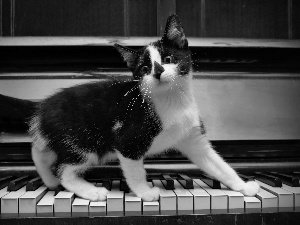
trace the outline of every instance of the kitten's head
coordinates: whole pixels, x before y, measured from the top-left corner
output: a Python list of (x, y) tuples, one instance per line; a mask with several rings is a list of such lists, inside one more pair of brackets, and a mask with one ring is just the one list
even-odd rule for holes
[(132, 50), (117, 44), (115, 46), (122, 56), (128, 67), (133, 73), (134, 79), (139, 80), (143, 83), (151, 87), (151, 91), (160, 91), (169, 89), (176, 85), (177, 86), (188, 79), (189, 73), (191, 66), (191, 54), (188, 47), (188, 42), (185, 36), (184, 31), (178, 18), (175, 14), (171, 14), (168, 18), (164, 34), (162, 38), (137, 51)]

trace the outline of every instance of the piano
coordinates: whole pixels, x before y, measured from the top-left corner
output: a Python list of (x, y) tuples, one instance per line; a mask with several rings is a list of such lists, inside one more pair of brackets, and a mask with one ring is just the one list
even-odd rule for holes
[[(93, 168), (84, 176), (96, 185), (104, 186), (111, 190), (107, 200), (102, 202), (91, 202), (80, 198), (62, 188), (50, 192), (39, 178), (30, 156), (31, 140), (26, 132), (27, 126), (20, 122), (28, 116), (21, 111), (10, 108), (0, 109), (0, 224), (184, 224), (296, 224), (300, 219), (300, 72), (300, 40), (278, 40), (190, 38), (189, 42), (193, 55), (193, 63), (195, 92), (200, 110), (207, 129), (207, 135), (215, 148), (245, 180), (254, 179), (263, 187), (255, 197), (246, 197), (239, 193), (227, 189), (224, 185), (204, 174), (174, 149), (165, 154), (144, 159), (150, 185), (160, 187), (162, 191), (158, 202), (144, 202), (130, 193), (117, 162), (112, 162)], [(0, 44), (0, 94), (35, 101), (39, 101), (57, 89), (81, 83), (104, 79), (110, 76), (124, 77), (131, 76), (114, 47), (112, 43), (119, 43), (136, 49), (156, 39), (156, 37), (130, 38), (38, 37), (2, 37)]]

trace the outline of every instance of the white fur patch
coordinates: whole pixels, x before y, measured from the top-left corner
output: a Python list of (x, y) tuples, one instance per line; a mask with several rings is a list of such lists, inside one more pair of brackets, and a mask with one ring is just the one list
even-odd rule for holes
[(123, 122), (120, 121), (116, 121), (116, 122), (112, 128), (113, 133), (114, 132), (117, 132), (119, 129), (123, 127)]
[(153, 188), (150, 188), (147, 183), (146, 176), (146, 172), (144, 168), (143, 162), (143, 158), (138, 160), (134, 160), (127, 158), (123, 157), (121, 153), (117, 152), (118, 157), (120, 161), (121, 167), (127, 183), (132, 191), (139, 197), (140, 197), (145, 201), (149, 201), (158, 200), (159, 196), (159, 190), (157, 187)]
[(37, 115), (31, 119), (30, 124), (30, 129), (29, 131), (32, 137), (32, 146), (31, 155), (38, 173), (46, 186), (52, 189), (56, 188), (59, 184), (59, 180), (54, 176), (51, 170), (51, 167), (56, 160), (57, 156), (55, 152), (51, 151), (48, 147), (48, 142), (47, 138), (43, 136), (40, 130), (40, 119)]
[(152, 65), (151, 74), (155, 73), (154, 72), (154, 61), (155, 61), (160, 64), (161, 64), (161, 56), (157, 49), (158, 48), (153, 47), (155, 46), (149, 45), (151, 46), (147, 46), (149, 47), (147, 48), (150, 54), (151, 63)]
[(44, 150), (48, 148), (41, 149), (33, 144), (32, 149), (32, 158), (36, 167), (38, 173), (44, 183), (47, 187), (51, 189), (55, 189), (59, 184), (60, 183), (58, 179), (54, 176), (51, 170), (51, 167), (56, 160), (57, 156), (56, 155), (53, 151), (46, 151)]
[(117, 156), (115, 152), (109, 152), (100, 159), (100, 164), (105, 164), (107, 162), (112, 161), (117, 159)]
[[(166, 64), (162, 65), (165, 71), (161, 74), (160, 81), (160, 82), (165, 83), (163, 82), (168, 82), (170, 85), (173, 81), (175, 83), (177, 78), (179, 78), (177, 73), (178, 73), (177, 65), (175, 64)], [(171, 85), (170, 88), (173, 88), (173, 85)]]
[(94, 153), (89, 153), (85, 155), (86, 159), (87, 160), (83, 163), (78, 165), (65, 165), (61, 170), (61, 184), (68, 190), (83, 198), (94, 201), (105, 200), (108, 193), (108, 191), (104, 188), (99, 188), (86, 181), (79, 176), (80, 173), (85, 171), (87, 170), (89, 166), (96, 165), (98, 162), (98, 156)]
[(40, 119), (38, 116), (34, 116), (31, 120), (30, 122), (30, 126), (29, 131), (32, 137), (32, 140), (34, 144), (35, 148), (41, 151), (45, 150), (48, 144), (48, 140), (41, 134), (40, 129)]
[(193, 95), (193, 90), (190, 77), (178, 77), (177, 83), (171, 88), (158, 92), (154, 91), (150, 94), (150, 98), (154, 105), (156, 113), (157, 113), (162, 123), (162, 132), (156, 137), (154, 139), (147, 154), (156, 154), (175, 146), (178, 142), (189, 135), (191, 131), (194, 127), (199, 127), (200, 125), (198, 109), (195, 99)]
[(155, 104), (156, 110), (162, 122), (163, 129), (161, 133), (157, 136), (154, 139), (147, 154), (156, 154), (175, 146), (178, 142), (189, 135), (191, 131), (194, 127), (199, 127), (199, 119), (197, 107), (195, 103), (191, 102), (189, 106), (185, 108), (176, 101), (168, 103), (161, 101), (156, 100)]
[[(159, 80), (152, 76), (144, 76), (140, 87), (142, 94), (148, 98), (154, 105), (155, 110), (159, 117), (162, 123), (163, 130), (153, 141), (147, 154), (155, 154), (174, 146), (182, 139), (188, 135), (193, 127), (199, 127), (200, 125), (198, 110), (196, 102), (193, 96), (193, 92), (192, 79), (191, 75), (182, 76), (178, 74), (177, 64), (162, 64), (165, 71), (162, 73)], [(152, 64), (156, 61), (161, 64), (161, 57), (158, 51), (155, 47), (150, 45), (148, 48), (150, 55)], [(153, 74), (153, 67), (152, 72)]]

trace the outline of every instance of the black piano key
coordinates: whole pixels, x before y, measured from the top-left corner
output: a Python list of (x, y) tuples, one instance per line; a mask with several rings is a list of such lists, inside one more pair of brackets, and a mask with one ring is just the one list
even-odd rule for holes
[(65, 189), (62, 185), (58, 185), (58, 187), (53, 191), (55, 191), (54, 196), (55, 196), (60, 192), (65, 190)]
[(26, 191), (34, 191), (40, 187), (43, 183), (40, 177), (35, 177), (37, 178), (34, 178), (28, 181), (26, 185)]
[(194, 189), (193, 182), (193, 180), (189, 177), (187, 175), (179, 174), (178, 177), (178, 179), (177, 179), (180, 184), (186, 189)]
[(30, 181), (30, 177), (28, 176), (24, 176), (13, 180), (9, 182), (8, 187), (8, 189), (6, 190), (11, 191), (16, 191), (22, 187), (25, 186), (28, 181), (29, 179)]
[(171, 176), (163, 174), (162, 176), (165, 182), (162, 183), (166, 183), (165, 188), (167, 190), (172, 190), (176, 189), (174, 187), (174, 181), (171, 177)]
[(256, 176), (251, 176), (240, 174), (239, 175), (243, 180), (247, 182), (250, 181), (254, 181), (255, 177)]
[(125, 193), (129, 193), (130, 191), (130, 189), (126, 181), (126, 179), (121, 179), (120, 186), (120, 191), (124, 191)]
[(5, 176), (7, 177), (0, 178), (0, 189), (4, 188), (4, 187), (8, 186), (9, 182), (15, 178), (12, 176)]
[(300, 178), (300, 172), (296, 171), (294, 171), (293, 173), (292, 171), (292, 175), (296, 177)]
[(272, 175), (267, 174), (259, 172), (255, 172), (256, 178), (256, 179), (273, 187), (282, 187), (282, 183), (281, 179)]
[(200, 174), (200, 179), (212, 188), (215, 189), (221, 189), (221, 185), (220, 182), (214, 179), (209, 177), (209, 176), (202, 174), (201, 176)]
[(106, 188), (106, 189), (110, 191), (111, 189), (111, 180), (109, 179), (105, 179), (103, 180), (102, 181), (102, 186)]
[(283, 181), (282, 182), (289, 186), (295, 187), (299, 187), (300, 186), (299, 183), (299, 178), (295, 177), (291, 175), (284, 174), (276, 172), (270, 172), (270, 174), (279, 178)]
[(94, 184), (101, 182), (102, 182), (102, 180), (97, 178), (93, 179), (88, 179), (86, 180), (90, 183), (96, 183)]

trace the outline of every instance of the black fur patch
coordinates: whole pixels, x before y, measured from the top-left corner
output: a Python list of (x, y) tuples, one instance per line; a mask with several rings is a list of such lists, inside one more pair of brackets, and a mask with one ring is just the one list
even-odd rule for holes
[[(62, 164), (79, 164), (83, 159), (83, 153), (87, 153), (91, 152), (96, 153), (100, 158), (110, 151), (116, 149), (121, 152), (123, 156), (133, 159), (138, 159), (145, 155), (153, 139), (161, 130), (161, 123), (150, 102), (144, 101), (139, 89), (138, 82), (131, 80), (110, 80), (101, 82), (85, 84), (78, 86), (67, 88), (42, 102), (37, 113), (40, 116), (41, 122), (40, 126), (41, 132), (49, 141), (49, 146), (57, 155), (56, 169)], [(117, 123), (119, 129), (114, 129)]]

